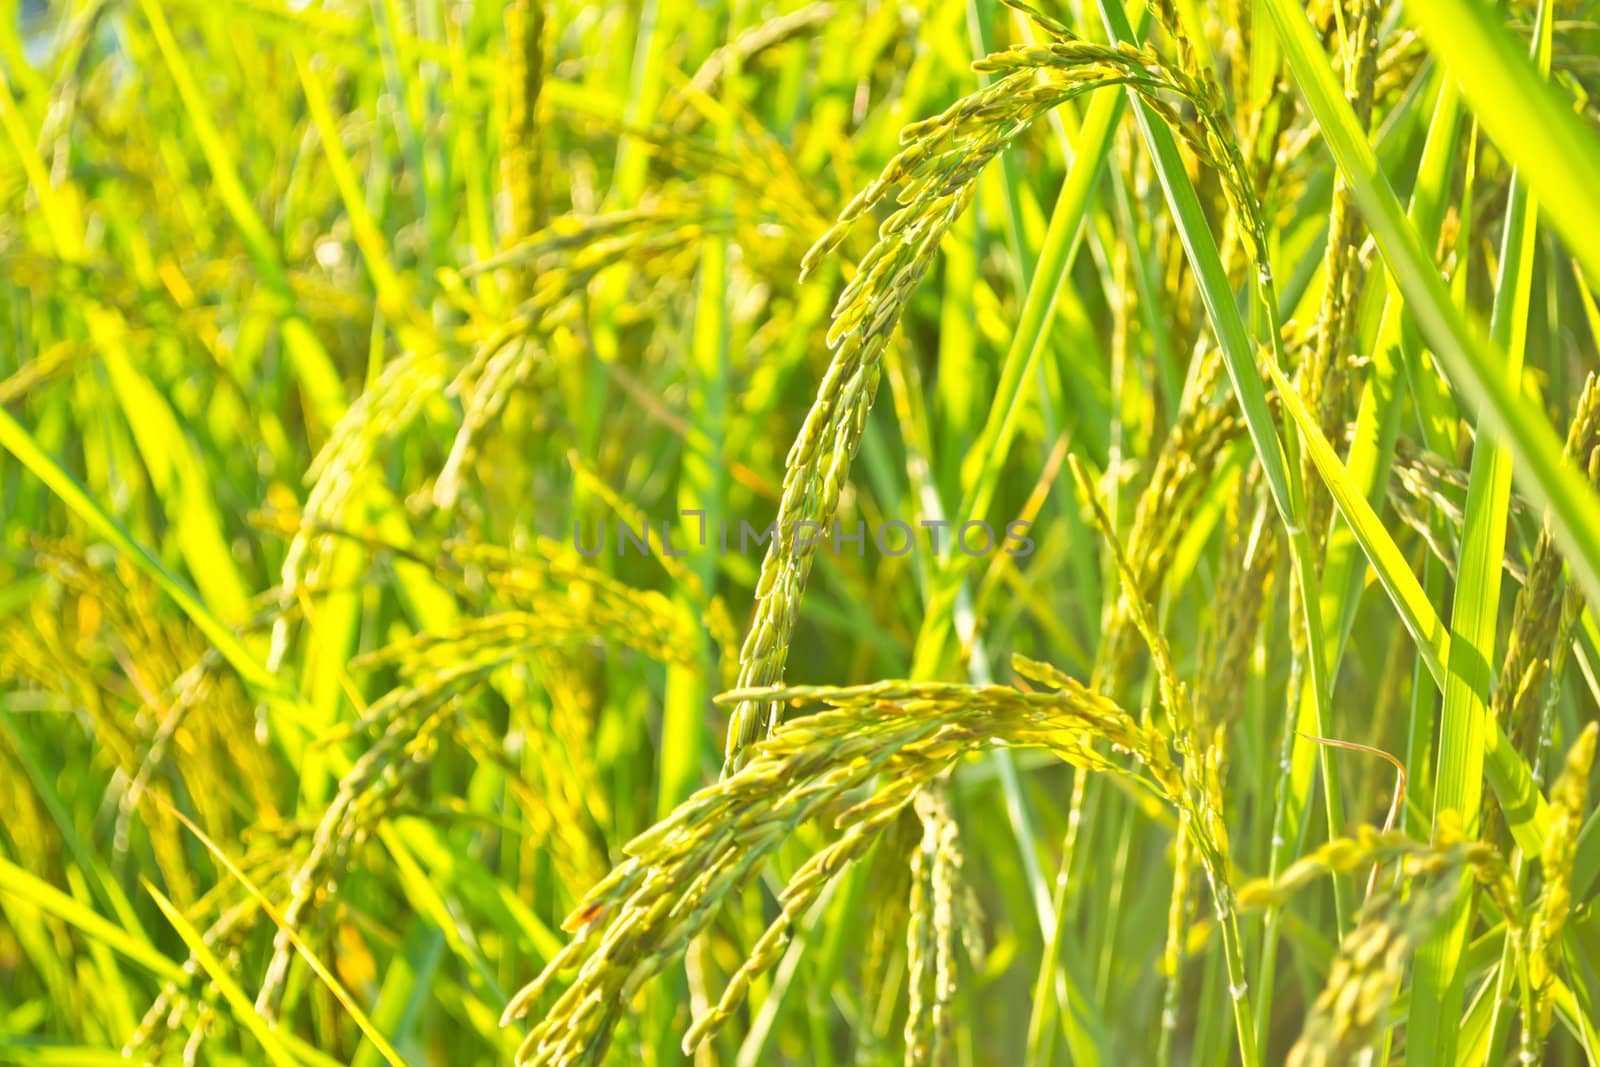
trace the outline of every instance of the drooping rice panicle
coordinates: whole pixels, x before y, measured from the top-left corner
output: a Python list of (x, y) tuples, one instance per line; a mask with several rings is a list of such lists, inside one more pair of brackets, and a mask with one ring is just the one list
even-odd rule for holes
[[(447, 633), (421, 634), (373, 654), (354, 665), (359, 669), (395, 668), (407, 682), (392, 689), (343, 734), (376, 734), (376, 739), (341, 779), (337, 796), (319, 822), (308, 853), (293, 878), (273, 956), (257, 998), (257, 1010), (268, 1016), (274, 1015), (292, 957), (288, 930), (297, 928), (343, 875), (351, 857), (408, 786), (425, 771), (442, 737), (449, 734), (459, 701), (487, 682), (497, 672), (545, 650), (607, 637), (664, 661), (681, 657), (688, 646), (682, 635), (683, 618), (661, 594), (636, 594), (616, 606), (613, 596), (621, 587), (597, 574), (594, 586), (580, 581), (553, 595), (532, 594), (515, 586), (520, 571), (504, 567), (496, 576), (502, 595), (523, 601), (523, 608), (470, 619)], [(652, 599), (658, 602), (653, 613), (639, 608)]]
[(816, 854), (790, 879), (780, 898), (781, 911), (727, 986), (718, 1004), (684, 1035), (685, 1050), (692, 1050), (724, 1024), (743, 998), (753, 977), (774, 965), (794, 923), (838, 871), (857, 860), (914, 799), (965, 754), (992, 741), (1045, 748), (1071, 763), (1108, 770), (1117, 768), (1088, 746), (1095, 738), (1133, 756), (1163, 793), (1179, 788), (1164, 738), (1135, 722), (1116, 705), (1044, 665), (1018, 661), (1019, 671), (1059, 687), (1052, 693), (1028, 693), (1006, 687), (889, 682), (854, 688), (798, 687), (732, 691), (718, 698), (727, 704), (759, 697), (788, 703), (825, 704), (829, 709), (790, 723), (753, 749), (752, 758), (740, 771), (701, 791), (627, 847), (628, 859), (590, 892), (567, 922), (578, 937), (506, 1006), (507, 1022), (529, 1012), (561, 972), (577, 967), (577, 977), (529, 1033), (518, 1056), (521, 1063), (572, 1063), (600, 1056), (625, 1001), (683, 950), (712, 917), (726, 896), (748, 880), (796, 827), (838, 807), (865, 786), (867, 799), (851, 802), (832, 821), (842, 836)]
[(758, 58), (764, 53), (816, 31), (836, 15), (835, 5), (827, 0), (816, 0), (791, 11), (777, 15), (744, 32), (706, 58), (684, 88), (663, 104), (661, 119), (680, 134), (691, 133), (700, 120), (700, 114), (688, 103), (696, 97), (714, 97), (729, 69), (737, 69)]
[(969, 898), (970, 888), (962, 877), (964, 861), (959, 832), (942, 785), (935, 785), (918, 793), (913, 805), (924, 834), (910, 856), (910, 893), (906, 939), (909, 1001), (905, 1026), (905, 1059), (907, 1064), (948, 1064), (954, 1054), (955, 1021), (952, 1016), (959, 963), (956, 951), (959, 944), (976, 962), (980, 954), (975, 939), (979, 923)]
[[(1546, 692), (1564, 663), (1572, 623), (1582, 599), (1565, 581), (1563, 560), (1553, 541), (1548, 519), (1542, 525), (1515, 602), (1509, 639), (1491, 696), (1490, 711), (1509, 741), (1530, 760), (1537, 774), (1541, 773), (1550, 702)], [(1589, 466), (1591, 478), (1600, 472), (1593, 464), (1593, 456), (1600, 447), (1600, 382), (1590, 373), (1578, 400), (1576, 411), (1568, 433), (1565, 451), (1568, 460)], [(1497, 801), (1491, 793), (1484, 798), (1486, 835), (1497, 835), (1502, 821)]]
[(1579, 837), (1588, 810), (1589, 780), (1594, 763), (1600, 726), (1592, 722), (1585, 727), (1567, 754), (1565, 767), (1551, 790), (1552, 824), (1544, 842), (1540, 858), (1542, 884), (1540, 894), (1532, 906), (1527, 939), (1527, 970), (1533, 1011), (1523, 1019), (1521, 1056), (1524, 1062), (1536, 1062), (1553, 1022), (1555, 980), (1563, 965), (1562, 936), (1574, 909), (1572, 878)]
[[(741, 653), (740, 686), (752, 687), (775, 683), (780, 678), (817, 543), (795, 535), (800, 528), (829, 528), (875, 394), (882, 352), (948, 228), (967, 206), (978, 173), (1035, 121), (1065, 102), (1097, 88), (1128, 86), (1180, 134), (1201, 159), (1219, 172), (1251, 234), (1251, 249), (1264, 250), (1264, 231), (1252, 198), (1242, 186), (1236, 146), (1220, 129), (1221, 115), (1215, 85), (1194, 71), (1171, 67), (1153, 50), (1099, 45), (1073, 37), (1048, 19), (1040, 25), (1053, 35), (1049, 44), (1022, 46), (988, 56), (973, 67), (995, 79), (937, 116), (904, 127), (900, 139), (906, 146), (842, 212), (836, 225), (809, 251), (802, 267), (808, 272), (843, 240), (851, 225), (898, 187), (898, 208), (879, 225), (878, 240), (838, 299), (827, 341), (835, 353), (810, 411), (787, 457), (783, 498), (756, 592), (758, 606)], [(737, 707), (728, 731), (727, 770), (735, 770), (747, 745), (776, 726), (777, 707)], [(1168, 98), (1174, 94), (1195, 104), (1203, 120), (1186, 124)]]

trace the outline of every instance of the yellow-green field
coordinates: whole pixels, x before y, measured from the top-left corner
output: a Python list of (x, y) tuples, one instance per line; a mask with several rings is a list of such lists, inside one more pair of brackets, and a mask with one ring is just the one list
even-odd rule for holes
[(1600, 5), (1591, 0), (1032, 0), (331, 0), (0, 0), (0, 1064), (49, 1065), (839, 1064), (1465, 1067), (1600, 1063), (1600, 806), (1590, 797), (1600, 695), (1600, 409)]

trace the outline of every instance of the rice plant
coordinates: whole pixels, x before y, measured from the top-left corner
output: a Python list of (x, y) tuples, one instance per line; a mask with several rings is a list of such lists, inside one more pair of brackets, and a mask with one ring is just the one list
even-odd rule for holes
[(1592, 5), (1458, 1), (719, 0), (19, 1), (0, 11), (0, 1062), (23, 1064), (949, 1064), (1600, 1064), (1600, 826), (1592, 783), (1600, 714), (1600, 198), (1600, 24)]

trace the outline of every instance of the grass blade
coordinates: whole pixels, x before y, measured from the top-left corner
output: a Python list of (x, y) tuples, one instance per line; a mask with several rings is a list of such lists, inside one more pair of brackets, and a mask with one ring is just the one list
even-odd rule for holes
[(1516, 167), (1534, 198), (1550, 207), (1545, 220), (1558, 231), (1591, 280), (1600, 278), (1600, 246), (1594, 239), (1600, 231), (1600, 200), (1594, 196), (1594, 176), (1600, 173), (1600, 137), (1576, 115), (1572, 105), (1512, 38), (1497, 10), (1477, 0), (1424, 0), (1403, 5), (1407, 18), (1416, 25), (1433, 54), (1440, 59), (1496, 145)]
[[(1472, 457), (1455, 595), (1452, 606), (1449, 670), (1445, 684), (1434, 807), (1435, 819), (1446, 810), (1458, 813), (1469, 838), (1476, 836), (1482, 813), (1482, 792), (1491, 683), (1511, 488), (1511, 456), (1492, 433), (1480, 430)], [(1466, 975), (1462, 958), (1474, 910), (1475, 893), (1464, 881), (1448, 919), (1419, 950), (1414, 975), (1408, 1034), (1418, 1064), (1452, 1063)], [(1532, 290), (1537, 212), (1519, 168), (1512, 175), (1502, 239), (1491, 336), (1509, 354), (1503, 370), (1506, 389), (1514, 394), (1520, 387)], [(1549, 64), (1552, 13), (1548, 2), (1541, 4), (1535, 45), (1541, 67)]]

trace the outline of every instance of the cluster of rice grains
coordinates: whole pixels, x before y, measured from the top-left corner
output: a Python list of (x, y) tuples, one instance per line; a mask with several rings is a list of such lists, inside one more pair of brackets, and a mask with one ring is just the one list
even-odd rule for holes
[[(1358, 914), (1329, 970), (1325, 988), (1312, 1007), (1288, 1061), (1302, 1067), (1350, 1063), (1381, 1039), (1389, 1007), (1413, 952), (1448, 909), (1457, 891), (1459, 875), (1470, 873), (1489, 891), (1506, 916), (1518, 916), (1517, 890), (1499, 854), (1488, 845), (1463, 839), (1459, 818), (1441, 818), (1432, 843), (1418, 842), (1402, 833), (1362, 825), (1356, 837), (1331, 841), (1293, 863), (1275, 881), (1255, 881), (1240, 888), (1240, 904), (1252, 908), (1280, 906), (1294, 891), (1324, 876), (1372, 868), (1385, 874)], [(1393, 871), (1384, 872), (1383, 865), (1393, 863)]]
[[(683, 953), (733, 893), (760, 872), (801, 824), (825, 820), (839, 835), (799, 867), (779, 896), (780, 910), (714, 1006), (695, 1021), (683, 1039), (689, 1054), (729, 1019), (757, 976), (778, 964), (799, 917), (820, 899), (830, 881), (862, 856), (912, 806), (922, 826), (922, 841), (911, 851), (911, 895), (906, 936), (911, 998), (906, 1023), (908, 1063), (939, 1059), (948, 1052), (957, 940), (974, 953), (974, 907), (960, 876), (963, 858), (941, 783), (962, 757), (990, 743), (1046, 749), (1076, 767), (1128, 776), (1139, 788), (1176, 806), (1181, 833), (1205, 873), (1223, 931), (1237, 1012), (1249, 1016), (1244, 960), (1233, 900), (1227, 830), (1222, 817), (1223, 730), (1201, 737), (1203, 726), (1146, 604), (1135, 596), (1127, 612), (1154, 656), (1167, 720), (1142, 724), (1113, 702), (1047, 664), (1015, 657), (1017, 675), (1047, 691), (998, 686), (888, 682), (856, 687), (768, 687), (732, 690), (718, 699), (725, 704), (821, 705), (826, 709), (783, 724), (750, 748), (740, 768), (699, 793), (624, 849), (630, 858), (592, 889), (563, 925), (576, 936), (506, 1008), (506, 1022), (529, 1012), (563, 973), (576, 975), (533, 1026), (519, 1053), (520, 1063), (551, 1064), (598, 1061), (630, 1000), (642, 985)], [(1100, 511), (1096, 519), (1131, 590), (1134, 574)]]

